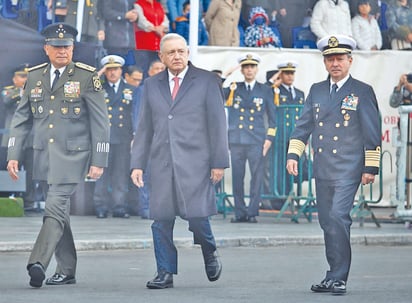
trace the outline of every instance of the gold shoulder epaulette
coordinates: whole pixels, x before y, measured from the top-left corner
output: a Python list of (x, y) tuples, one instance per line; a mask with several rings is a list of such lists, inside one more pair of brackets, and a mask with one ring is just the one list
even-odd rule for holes
[(96, 71), (96, 68), (92, 66), (79, 62), (77, 62), (76, 61), (75, 66), (88, 71), (92, 72)]
[(32, 72), (31, 71), (39, 69), (44, 67), (48, 65), (48, 63), (46, 62), (44, 63), (43, 63), (39, 65), (34, 66), (28, 69), (28, 72)]

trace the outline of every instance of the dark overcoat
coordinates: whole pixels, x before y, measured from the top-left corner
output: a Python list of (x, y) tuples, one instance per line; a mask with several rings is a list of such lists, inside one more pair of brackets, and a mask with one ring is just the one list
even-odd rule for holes
[(210, 179), (211, 168), (225, 168), (229, 167), (227, 131), (223, 94), (220, 80), (212, 73), (195, 67), (189, 63), (189, 68), (182, 82), (176, 98), (172, 101), (167, 70), (145, 80), (137, 132), (135, 135), (132, 150), (131, 168), (145, 169), (150, 155), (151, 190), (150, 211), (151, 216), (157, 220), (174, 218), (177, 214), (184, 218), (205, 217), (216, 214), (216, 200), (214, 186)]

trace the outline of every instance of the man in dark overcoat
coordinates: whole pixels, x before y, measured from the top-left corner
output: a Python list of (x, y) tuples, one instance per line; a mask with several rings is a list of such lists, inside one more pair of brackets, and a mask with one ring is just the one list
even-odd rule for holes
[(381, 144), (381, 128), (378, 105), (374, 91), (371, 86), (352, 77), (349, 72), (353, 60), (351, 51), (356, 48), (356, 42), (352, 38), (342, 35), (332, 35), (320, 39), (317, 44), (324, 57), (324, 64), (329, 76), (327, 80), (312, 85), (301, 115), (291, 136), (288, 152), (287, 169), (290, 174), (297, 176), (298, 172), (298, 160), (304, 151), (305, 144), (312, 134), (313, 158), (313, 175), (315, 179), (316, 191), (316, 200), (320, 225), (324, 233), (326, 256), (330, 269), (326, 272), (325, 277), (319, 284), (312, 285), (311, 290), (315, 292), (329, 292), (333, 294), (346, 294), (346, 287), (351, 261), (350, 227), (352, 222), (350, 214), (352, 209), (356, 193), (360, 184), (369, 184), (375, 182), (375, 175), (379, 173)]
[[(229, 165), (227, 134), (223, 95), (220, 79), (213, 73), (195, 67), (188, 61), (189, 51), (185, 40), (182, 36), (173, 33), (163, 36), (160, 46), (160, 58), (168, 69), (145, 80), (137, 131), (134, 137), (131, 164), (133, 182), (139, 187), (143, 186), (143, 171), (149, 168), (151, 187), (150, 214), (153, 219), (152, 229), (157, 269), (157, 276), (146, 284), (148, 288), (164, 288), (173, 287), (173, 274), (177, 274), (177, 251), (173, 241), (173, 227), (177, 215), (189, 222), (189, 230), (193, 232), (195, 245), (200, 243), (205, 264), (206, 273), (209, 280), (214, 281), (219, 278), (222, 266), (216, 251), (216, 245), (208, 217), (217, 213), (214, 185), (222, 179), (225, 170)], [(150, 156), (150, 168), (146, 167)]]
[(51, 62), (32, 67), (29, 71), (24, 93), (11, 123), (8, 147), (8, 164), (7, 168), (12, 179), (18, 179), (18, 171), (25, 140), (33, 128), (33, 141), (34, 157), (33, 178), (37, 180), (47, 180), (49, 185), (42, 226), (28, 261), (27, 267), (31, 287), (41, 287), (45, 278), (45, 272), (54, 253), (58, 264), (54, 275), (46, 280), (46, 284), (51, 285), (72, 284), (76, 282), (75, 278), (77, 261), (76, 251), (70, 225), (70, 198), (74, 192), (78, 183), (82, 182), (85, 178), (98, 179), (107, 165), (109, 146), (109, 121), (100, 80), (93, 67), (72, 60), (74, 45), (73, 45), (77, 30), (71, 26), (63, 23), (54, 23), (43, 29), (42, 34), (46, 37), (44, 49)]

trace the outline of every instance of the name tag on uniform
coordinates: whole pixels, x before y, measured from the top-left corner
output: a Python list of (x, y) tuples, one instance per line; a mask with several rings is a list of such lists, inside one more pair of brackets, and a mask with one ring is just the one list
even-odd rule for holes
[(70, 98), (79, 98), (80, 96), (80, 82), (76, 81), (69, 81), (64, 84), (64, 96)]
[(357, 109), (358, 101), (359, 101), (357, 96), (356, 96), (352, 94), (347, 96), (342, 100), (341, 109), (352, 110), (356, 111)]

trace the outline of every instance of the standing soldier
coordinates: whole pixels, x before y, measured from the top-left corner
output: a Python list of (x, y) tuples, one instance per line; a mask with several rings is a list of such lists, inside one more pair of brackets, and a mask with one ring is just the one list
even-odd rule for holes
[(49, 285), (75, 284), (77, 256), (70, 225), (70, 198), (74, 192), (78, 183), (87, 178), (98, 179), (107, 165), (109, 146), (109, 122), (101, 84), (94, 67), (72, 61), (74, 42), (77, 30), (71, 26), (63, 23), (54, 23), (43, 29), (42, 34), (46, 37), (44, 49), (51, 62), (32, 67), (29, 71), (24, 93), (12, 121), (8, 146), (8, 164), (7, 168), (12, 179), (18, 179), (18, 171), (26, 138), (33, 127), (34, 171), (34, 180), (47, 180), (49, 186), (43, 220), (43, 224), (28, 261), (27, 268), (31, 287), (41, 287), (45, 278), (45, 272), (54, 253), (57, 263), (56, 273), (45, 282)]
[[(231, 159), (233, 192), (235, 205), (235, 217), (231, 219), (231, 223), (239, 223), (244, 222), (257, 223), (256, 215), (259, 216), (259, 205), (261, 201), (261, 191), (263, 182), (264, 170), (264, 159), (271, 145), (276, 133), (275, 124), (275, 108), (273, 90), (267, 85), (256, 81), (256, 77), (258, 70), (258, 65), (261, 59), (255, 54), (249, 53), (238, 59), (241, 66), (241, 71), (245, 80), (242, 82), (233, 83), (223, 91), (227, 99), (226, 104), (228, 112), (229, 134), (229, 146), (231, 154)], [(250, 188), (250, 201), (247, 208), (245, 203), (244, 186), (245, 169), (246, 161), (248, 161), (251, 175)], [(268, 129), (264, 124), (267, 115)]]
[(312, 285), (311, 290), (315, 292), (329, 292), (333, 294), (346, 294), (346, 287), (351, 261), (350, 227), (352, 222), (350, 214), (359, 185), (373, 183), (379, 171), (381, 143), (381, 129), (378, 106), (375, 94), (371, 86), (352, 77), (349, 72), (353, 60), (351, 52), (356, 46), (356, 41), (345, 35), (330, 35), (319, 40), (317, 46), (322, 51), (324, 64), (330, 76), (324, 81), (313, 84), (306, 100), (302, 114), (291, 137), (288, 152), (287, 171), (295, 177), (298, 173), (298, 160), (304, 151), (305, 145), (311, 134), (314, 153), (313, 171), (317, 194), (316, 198), (319, 222), (324, 234), (324, 240), (326, 248), (326, 256), (330, 269), (326, 272), (325, 277), (319, 284)]
[[(132, 103), (134, 91), (134, 87), (126, 83), (122, 77), (122, 68), (125, 62), (122, 57), (115, 55), (109, 55), (102, 58), (101, 63), (104, 70), (105, 80), (103, 86), (105, 93), (105, 100), (108, 110), (108, 115), (110, 122), (110, 142), (109, 163), (107, 168), (100, 179), (96, 182), (94, 194), (95, 211), (97, 218), (106, 218), (110, 209), (113, 217), (129, 218), (127, 198), (129, 176), (130, 154), (130, 148), (132, 137)], [(109, 187), (111, 190), (110, 194), (108, 191)], [(110, 203), (114, 204), (109, 207)]]
[[(300, 108), (294, 106), (303, 105), (305, 99), (304, 92), (298, 89), (294, 86), (295, 74), (297, 66), (297, 63), (293, 61), (285, 61), (277, 65), (279, 71), (280, 85), (278, 85), (278, 90), (275, 90), (275, 94), (279, 94), (277, 103), (282, 107), (278, 107), (278, 112), (276, 142), (276, 146), (275, 146), (277, 154), (275, 164), (277, 167), (276, 181), (278, 193), (282, 196), (288, 195), (291, 189), (291, 185), (289, 181), (289, 177), (285, 168), (286, 162), (286, 157), (289, 138), (301, 111)], [(285, 199), (281, 199), (275, 202), (276, 206), (283, 206), (278, 204), (285, 202)]]

